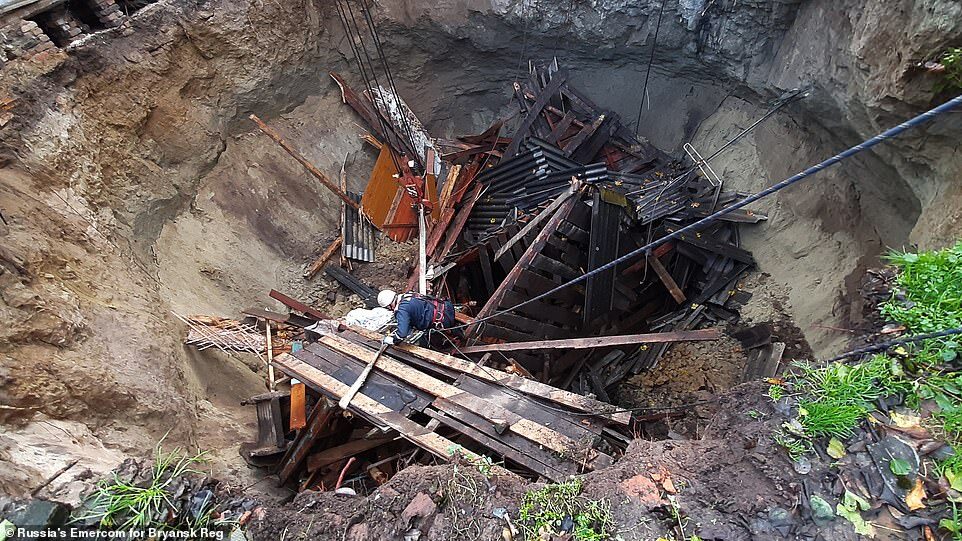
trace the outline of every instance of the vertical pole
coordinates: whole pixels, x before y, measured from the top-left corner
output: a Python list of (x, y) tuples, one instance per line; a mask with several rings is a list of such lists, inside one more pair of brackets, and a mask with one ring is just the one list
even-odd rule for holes
[(418, 283), (419, 293), (423, 295), (427, 294), (426, 287), (426, 269), (427, 265), (426, 250), (426, 242), (427, 238), (425, 212), (423, 204), (418, 204), (419, 233), (419, 254)]
[(272, 338), (270, 321), (265, 319), (266, 329), (267, 360), (269, 390), (274, 391), (276, 387), (275, 376), (273, 364), (273, 355)]

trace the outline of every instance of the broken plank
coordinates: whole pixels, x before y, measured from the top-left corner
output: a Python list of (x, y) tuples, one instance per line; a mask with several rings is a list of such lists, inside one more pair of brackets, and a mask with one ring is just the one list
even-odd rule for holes
[(343, 240), (343, 236), (338, 236), (329, 246), (308, 268), (303, 275), (304, 278), (310, 280), (319, 272), (342, 244)]
[(307, 470), (311, 472), (369, 450), (394, 440), (397, 436), (387, 436), (368, 439), (357, 439), (310, 455), (307, 460)]
[(686, 301), (686, 297), (668, 271), (657, 257), (647, 257), (647, 263), (654, 271), (664, 286), (666, 287), (676, 303), (681, 304)]
[[(350, 408), (377, 419), (386, 426), (397, 431), (401, 436), (438, 457), (448, 461), (456, 454), (460, 454), (472, 462), (480, 460), (478, 455), (433, 432), (361, 393), (357, 393), (351, 403)], [(288, 354), (281, 354), (275, 361), (276, 365), (298, 379), (314, 386), (320, 391), (337, 401), (348, 392), (349, 386), (334, 379), (328, 375)]]
[(549, 349), (570, 348), (581, 349), (650, 343), (663, 343), (683, 341), (706, 341), (719, 339), (722, 335), (718, 329), (704, 329), (700, 330), (628, 335), (607, 336), (571, 339), (494, 344), (460, 348), (463, 353), (479, 353), (491, 351), (510, 351), (530, 349)]
[[(280, 486), (286, 484), (304, 461), (317, 439), (328, 424), (333, 414), (335, 408), (322, 398), (313, 409), (306, 429), (300, 432), (292, 447), (287, 452), (281, 462), (283, 465), (279, 473)], [(275, 363), (289, 355), (282, 354), (275, 359)]]

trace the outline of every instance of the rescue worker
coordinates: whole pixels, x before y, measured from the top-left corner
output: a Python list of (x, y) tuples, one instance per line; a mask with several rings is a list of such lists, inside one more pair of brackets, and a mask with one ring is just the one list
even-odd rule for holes
[[(440, 331), (448, 329), (456, 325), (454, 305), (450, 300), (444, 300), (411, 292), (400, 295), (391, 290), (382, 290), (377, 297), (378, 305), (394, 311), (397, 327), (394, 332), (384, 337), (383, 343), (392, 345), (403, 341), (415, 330), (425, 331), (418, 344), (426, 348), (431, 346), (431, 331)], [(455, 334), (460, 335), (459, 329), (455, 329)]]

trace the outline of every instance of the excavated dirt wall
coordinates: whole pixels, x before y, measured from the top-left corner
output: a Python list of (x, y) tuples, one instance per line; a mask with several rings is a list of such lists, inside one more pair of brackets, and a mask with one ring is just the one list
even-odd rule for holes
[[(1, 134), (4, 163), (0, 176), (1, 311), (6, 322), (0, 340), (4, 432), (0, 434), (0, 457), (25, 467), (0, 472), (4, 490), (21, 489), (53, 472), (74, 455), (104, 456), (102, 448), (138, 453), (162, 437), (219, 450), (225, 459), (251, 434), (252, 417), (236, 401), (261, 390), (257, 360), (189, 352), (180, 345), (183, 330), (169, 311), (232, 315), (242, 308), (263, 303), (271, 286), (317, 301), (328, 285), (303, 283), (299, 270), (336, 235), (339, 203), (271, 142), (255, 132), (246, 115), (256, 113), (283, 132), (299, 150), (334, 177), (346, 157), (349, 187), (362, 189), (374, 154), (361, 142), (359, 121), (343, 104), (326, 71), (339, 70), (358, 82), (331, 5), (321, 0), (267, 1), (165, 0), (142, 10), (118, 28), (85, 38), (67, 49), (7, 63), (0, 72), (0, 93), (17, 101)], [(932, 77), (914, 67), (962, 38), (960, 4), (944, 0), (917, 4), (906, 0), (683, 2), (668, 2), (659, 36), (640, 132), (675, 155), (690, 140), (705, 155), (764, 113), (770, 100), (795, 86), (811, 86), (811, 97), (781, 112), (713, 163), (729, 187), (750, 190), (779, 180), (935, 103)], [(818, 352), (835, 350), (849, 337), (827, 327), (857, 326), (862, 309), (852, 292), (860, 270), (888, 246), (943, 244), (960, 233), (960, 122), (942, 120), (927, 129), (824, 174), (761, 205), (772, 218), (742, 239), (758, 257), (763, 275), (745, 315), (755, 321), (794, 319)], [(478, 130), (507, 110), (511, 80), (524, 73), (526, 61), (557, 58), (597, 102), (634, 121), (660, 2), (506, 1), (384, 1), (378, 19), (401, 93), (434, 134), (444, 136)]]

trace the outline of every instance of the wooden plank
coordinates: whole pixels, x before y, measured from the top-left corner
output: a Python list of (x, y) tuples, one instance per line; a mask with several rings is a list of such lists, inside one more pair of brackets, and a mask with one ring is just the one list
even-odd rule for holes
[(510, 351), (530, 349), (551, 349), (570, 348), (581, 349), (650, 343), (663, 343), (683, 341), (706, 341), (719, 339), (722, 335), (718, 329), (704, 329), (691, 331), (679, 331), (630, 335), (607, 336), (571, 339), (482, 345), (461, 348), (462, 353), (479, 353), (491, 351)]
[[(572, 209), (577, 201), (580, 189), (567, 196), (562, 204), (537, 235), (534, 240), (528, 247), (516, 265), (509, 273), (476, 316), (479, 319), (486, 317), (494, 312), (499, 307), (505, 296), (513, 287), (523, 269), (529, 266), (534, 257), (540, 253), (549, 235), (553, 234), (560, 223)], [(466, 334), (470, 336), (476, 331), (477, 327), (473, 325), (467, 328)]]
[(668, 271), (657, 257), (647, 257), (647, 263), (654, 271), (662, 283), (668, 290), (676, 303), (681, 304), (686, 301), (686, 297)]
[(307, 171), (324, 185), (329, 190), (340, 198), (346, 204), (355, 209), (360, 209), (358, 203), (353, 200), (336, 185), (322, 172), (288, 143), (282, 136), (266, 124), (259, 118), (256, 115), (252, 114), (248, 117), (257, 125), (259, 129), (280, 146), (291, 156), (303, 166)]
[(457, 212), (451, 224), (448, 228), (445, 241), (440, 251), (435, 256), (434, 260), (439, 261), (443, 260), (455, 243), (459, 237), (483, 188), (480, 183), (476, 183), (475, 187), (466, 198), (463, 202), (461, 207)]
[[(389, 357), (381, 356), (377, 370), (399, 378), (411, 385), (441, 399), (445, 399), (472, 410), (492, 421), (504, 420), (509, 423), (508, 430), (555, 451), (570, 456), (573, 451), (586, 453), (589, 462), (606, 455), (583, 445), (552, 429), (531, 421), (424, 373)], [(376, 353), (336, 335), (328, 335), (321, 338), (319, 342), (356, 359), (368, 362), (374, 357)]]
[[(395, 348), (408, 352), (424, 360), (494, 383), (506, 386), (526, 394), (546, 399), (569, 407), (575, 410), (594, 414), (625, 426), (629, 426), (631, 417), (630, 412), (606, 413), (619, 410), (617, 407), (572, 392), (547, 385), (506, 372), (488, 367), (482, 367), (472, 362), (412, 344), (398, 344)], [(352, 328), (352, 330), (372, 340), (380, 340), (380, 335), (364, 329)]]
[(547, 142), (553, 145), (557, 145), (560, 140), (565, 134), (575, 119), (576, 121), (576, 116), (573, 111), (569, 110), (560, 120), (546, 139)]
[(521, 142), (539, 117), (541, 112), (548, 104), (555, 93), (557, 93), (567, 78), (567, 72), (563, 70), (555, 74), (547, 85), (540, 93), (532, 106), (529, 108), (525, 117), (518, 129), (515, 133), (510, 144), (503, 155), (509, 158), (517, 154), (520, 147)]
[(500, 247), (494, 257), (494, 260), (498, 260), (513, 246), (520, 241), (538, 226), (543, 221), (553, 214), (557, 209), (573, 192), (573, 187), (569, 186), (568, 190), (557, 196), (548, 207), (543, 210), (526, 224), (520, 231)]
[(566, 155), (570, 157), (581, 145), (589, 136), (590, 138), (606, 120), (606, 116), (602, 113), (595, 121), (581, 129), (573, 138), (566, 143), (563, 149)]
[(289, 308), (296, 310), (321, 320), (329, 319), (333, 319), (333, 318), (292, 298), (275, 290), (272, 289), (269, 294), (271, 298), (277, 300)]
[[(283, 485), (287, 483), (303, 462), (317, 439), (331, 420), (335, 408), (322, 398), (313, 409), (306, 429), (299, 433), (293, 445), (287, 452), (281, 462), (283, 465), (279, 473), (279, 484)], [(288, 357), (288, 354), (282, 354), (275, 359), (275, 364)]]
[(333, 255), (337, 249), (341, 247), (343, 240), (343, 236), (338, 236), (328, 247), (308, 268), (303, 275), (304, 278), (310, 280), (319, 272)]
[(387, 436), (368, 439), (357, 439), (310, 455), (307, 459), (307, 470), (313, 472), (319, 469), (390, 442), (394, 440), (397, 436)]
[[(398, 413), (384, 406), (361, 392), (353, 398), (350, 408), (379, 420), (386, 426), (397, 431), (401, 436), (443, 460), (449, 460), (457, 453), (471, 461), (481, 460), (478, 455), (431, 431)], [(349, 390), (349, 386), (334, 379), (323, 372), (286, 353), (281, 355), (274, 361), (281, 369), (300, 380), (313, 385), (320, 391), (338, 401)]]
[[(471, 412), (464, 411), (453, 404), (438, 404), (450, 411), (436, 411), (428, 410), (426, 414), (505, 457), (552, 481), (557, 482), (577, 473), (577, 469), (572, 467), (570, 462), (563, 462), (558, 466), (568, 466), (568, 468), (560, 470), (546, 464), (541, 459), (536, 447), (532, 449), (525, 449), (524, 444), (528, 442), (522, 438), (497, 433), (488, 423), (472, 423)], [(515, 446), (507, 444), (511, 439)]]
[(305, 427), (307, 422), (306, 415), (306, 389), (304, 384), (299, 382), (291, 384), (291, 402), (289, 424), (291, 430), (299, 430)]

